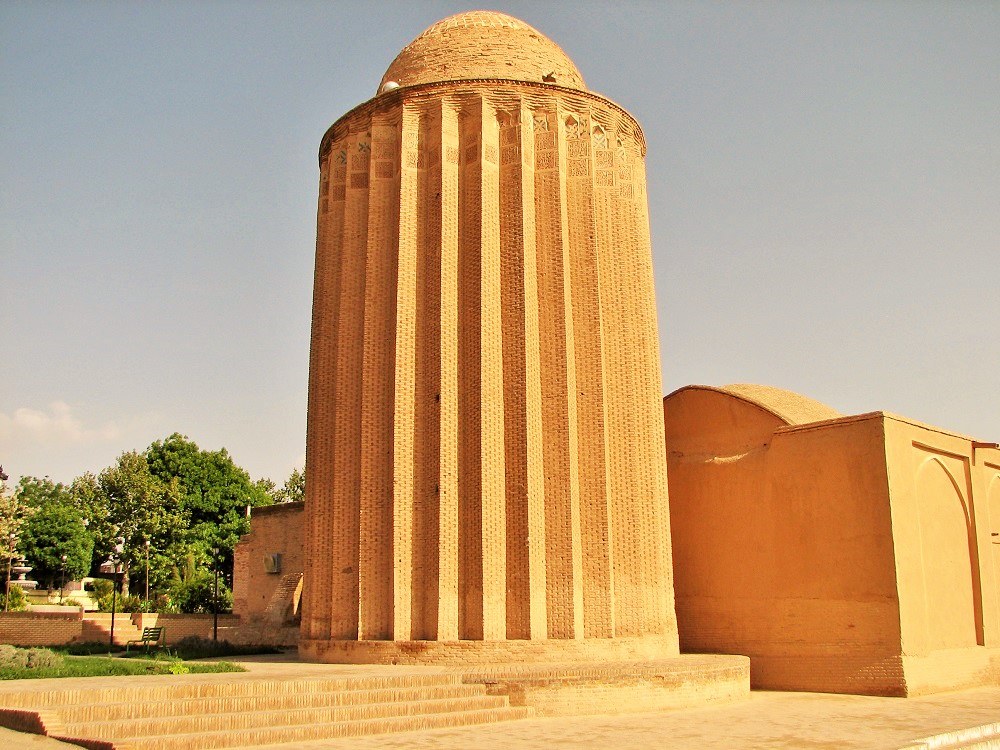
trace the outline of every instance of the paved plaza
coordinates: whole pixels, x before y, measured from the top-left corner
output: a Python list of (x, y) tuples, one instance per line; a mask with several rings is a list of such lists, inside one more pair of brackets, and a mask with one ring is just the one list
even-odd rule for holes
[[(392, 750), (406, 748), (437, 748), (453, 750), (504, 748), (535, 750), (554, 748), (612, 748), (616, 750), (644, 750), (648, 748), (676, 748), (680, 750), (837, 750), (898, 748), (918, 738), (1000, 721), (1000, 686), (947, 693), (909, 699), (811, 693), (753, 692), (749, 700), (670, 712), (530, 719), (489, 725), (267, 746), (282, 750)], [(355, 676), (421, 668), (354, 665), (299, 664), (291, 654), (265, 657), (247, 657), (239, 662), (250, 670), (242, 679), (285, 677), (290, 679), (328, 675)], [(72, 747), (49, 739), (0, 729), (0, 745), (5, 749), (57, 750)], [(189, 676), (119, 678), (144, 681), (232, 680), (235, 675), (193, 675)], [(118, 678), (58, 680), (61, 686), (93, 685), (95, 680), (120, 682)], [(0, 689), (41, 689), (43, 681), (32, 681), (32, 685), (8, 683)]]

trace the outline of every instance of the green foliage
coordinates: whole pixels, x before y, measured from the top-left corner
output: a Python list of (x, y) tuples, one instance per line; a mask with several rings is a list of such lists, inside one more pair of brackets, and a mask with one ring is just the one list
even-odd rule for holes
[(107, 579), (96, 579), (93, 584), (93, 593), (99, 612), (112, 612), (112, 603), (116, 612), (121, 613), (130, 613), (150, 611), (144, 599), (135, 595), (123, 595), (120, 591), (116, 597), (113, 596), (113, 582)]
[[(212, 613), (215, 600), (215, 577), (212, 571), (198, 565), (193, 555), (185, 559), (183, 566), (176, 568), (168, 593), (172, 608), (181, 613)], [(232, 607), (232, 593), (220, 577), (218, 584), (218, 612), (229, 612)]]
[[(127, 452), (98, 474), (87, 472), (66, 485), (31, 477), (24, 478), (13, 493), (0, 483), (0, 548), (9, 547), (10, 531), (18, 533), (19, 547), (34, 569), (32, 576), (52, 590), (64, 579), (62, 555), (66, 555), (65, 581), (75, 580), (95, 570), (113, 555), (120, 561), (124, 575), (118, 611), (145, 609), (148, 603), (127, 596), (147, 593), (160, 611), (211, 611), (214, 588), (212, 569), (218, 567), (221, 573), (219, 590), (220, 612), (231, 607), (232, 551), (240, 536), (249, 531), (248, 508), (301, 497), (303, 473), (295, 471), (280, 491), (268, 478), (253, 482), (246, 471), (236, 465), (226, 450), (203, 451), (192, 441), (176, 433), (140, 452)], [(111, 583), (103, 580), (95, 597), (103, 609), (110, 609)], [(175, 572), (191, 567), (190, 576)]]
[(61, 656), (48, 649), (35, 648), (25, 649), (7, 645), (0, 645), (0, 670), (8, 669), (29, 670), (49, 668), (61, 665), (63, 660)]
[[(0, 665), (0, 680), (18, 679), (108, 676), (243, 672), (245, 670), (237, 665), (227, 662), (189, 663), (148, 659), (128, 659), (91, 656), (71, 656), (61, 657), (53, 655), (62, 662), (53, 666), (31, 668)], [(104, 644), (104, 653), (107, 653), (107, 644)]]
[[(8, 611), (25, 611), (28, 607), (28, 600), (22, 588), (15, 584), (11, 584), (9, 588), (9, 599), (7, 606)], [(6, 592), (0, 592), (7, 596)]]
[[(24, 525), (19, 548), (33, 568), (32, 577), (39, 581), (44, 588), (53, 589), (59, 587), (63, 582), (81, 578), (90, 571), (93, 548), (93, 538), (88, 532), (77, 510), (69, 503), (69, 490), (62, 485), (53, 485), (47, 480), (32, 480), (38, 483), (48, 483), (54, 491), (43, 495), (35, 495), (33, 499), (42, 503)], [(33, 478), (24, 478), (22, 485)]]
[(70, 493), (69, 488), (61, 483), (56, 483), (47, 477), (39, 479), (35, 477), (26, 476), (21, 478), (15, 490), (15, 494), (25, 505), (36, 510), (42, 508), (52, 506), (60, 506), (68, 504), (70, 499)]
[(274, 496), (276, 503), (296, 502), (304, 500), (305, 494), (305, 473), (296, 468), (291, 473), (288, 479), (286, 480), (282, 489), (275, 492)]
[(118, 595), (115, 599), (109, 594), (97, 599), (98, 610), (101, 612), (111, 613), (113, 605), (115, 613), (134, 613), (147, 611), (145, 604), (145, 600), (141, 597), (133, 595)]
[(262, 645), (245, 645), (233, 644), (226, 640), (218, 641), (191, 635), (181, 639), (171, 646), (171, 650), (179, 657), (183, 659), (196, 659), (213, 658), (224, 656), (279, 653), (279, 649), (272, 646)]
[(105, 579), (94, 579), (91, 585), (92, 585), (93, 597), (97, 600), (106, 596), (110, 597), (112, 592), (113, 584), (111, 580)]
[(145, 542), (150, 539), (152, 548), (163, 551), (173, 544), (187, 525), (187, 517), (181, 506), (180, 488), (176, 479), (164, 480), (152, 474), (143, 454), (128, 452), (121, 455), (115, 465), (104, 470), (97, 478), (97, 495), (105, 505), (106, 515), (92, 519), (95, 537), (95, 553), (100, 560), (112, 555), (116, 539), (124, 540), (120, 558), (126, 572), (145, 569)]
[(175, 433), (162, 441), (156, 441), (146, 450), (146, 458), (151, 474), (162, 481), (177, 481), (180, 494), (180, 508), (187, 522), (186, 539), (189, 553), (193, 553), (204, 562), (210, 549), (220, 549), (220, 562), (226, 575), (232, 576), (232, 551), (240, 536), (249, 532), (247, 508), (272, 504), (273, 500), (264, 485), (252, 482), (248, 473), (236, 465), (224, 448), (217, 451), (202, 450), (187, 437)]
[(6, 563), (15, 553), (20, 535), (24, 524), (33, 513), (34, 509), (19, 493), (11, 491), (5, 481), (0, 481), (0, 551), (0, 560), (3, 564), (2, 580), (6, 581), (7, 572)]

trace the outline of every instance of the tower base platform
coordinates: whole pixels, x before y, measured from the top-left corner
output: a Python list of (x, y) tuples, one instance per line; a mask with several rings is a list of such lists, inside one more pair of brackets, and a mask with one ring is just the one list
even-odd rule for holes
[(299, 644), (300, 659), (327, 663), (417, 666), (430, 670), (460, 674), (464, 684), (483, 684), (490, 695), (507, 696), (512, 706), (527, 706), (542, 716), (625, 713), (673, 709), (748, 698), (750, 690), (750, 660), (746, 656), (672, 653), (669, 639), (639, 638), (605, 640), (487, 641), (332, 641), (302, 640)]
[(488, 694), (508, 697), (511, 706), (530, 707), (536, 716), (611, 714), (668, 710), (747, 699), (750, 693), (749, 662), (748, 657), (728, 655), (680, 655), (675, 657), (645, 661), (602, 661), (589, 664), (573, 663), (492, 665), (486, 668), (470, 666), (463, 670), (463, 683), (485, 685)]

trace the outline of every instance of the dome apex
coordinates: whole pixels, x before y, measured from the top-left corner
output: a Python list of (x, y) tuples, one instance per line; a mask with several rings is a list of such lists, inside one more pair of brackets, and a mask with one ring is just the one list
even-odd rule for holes
[(454, 15), (433, 24), (402, 50), (389, 67), (379, 85), (379, 92), (389, 82), (407, 86), (443, 81), (469, 79), (503, 79), (555, 84), (559, 86), (587, 90), (582, 77), (576, 66), (557, 44), (525, 22), (505, 14), (492, 11), (472, 11)]

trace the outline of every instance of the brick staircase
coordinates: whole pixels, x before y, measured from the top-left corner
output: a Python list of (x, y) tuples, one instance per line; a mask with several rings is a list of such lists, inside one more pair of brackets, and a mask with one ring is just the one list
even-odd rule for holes
[[(107, 642), (110, 638), (111, 622), (112, 616), (108, 613), (86, 613), (83, 618), (80, 642)], [(133, 622), (131, 614), (126, 613), (122, 614), (116, 614), (114, 619), (115, 625), (114, 640), (115, 644), (124, 645), (127, 641), (141, 638), (141, 630)]]
[(0, 695), (0, 724), (41, 734), (96, 750), (195, 750), (274, 744), (496, 722), (530, 716), (531, 708), (510, 706), (506, 696), (490, 696), (483, 685), (465, 685), (457, 674), (409, 675), (342, 678), (261, 679), (141, 686), (36, 690)]
[(289, 620), (294, 616), (298, 600), (301, 595), (303, 573), (290, 573), (283, 576), (265, 608), (264, 619), (273, 624), (281, 624)]

